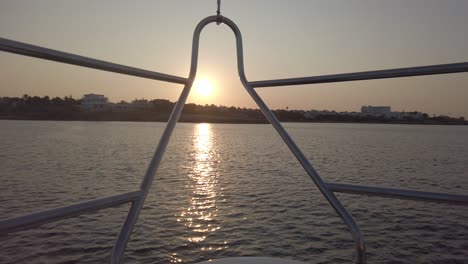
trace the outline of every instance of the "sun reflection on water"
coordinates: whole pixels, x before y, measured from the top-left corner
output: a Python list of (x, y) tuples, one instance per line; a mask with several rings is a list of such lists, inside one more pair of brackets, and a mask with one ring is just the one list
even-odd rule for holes
[[(185, 240), (190, 244), (197, 244), (202, 251), (211, 250), (220, 250), (227, 247), (227, 242), (223, 242), (225, 246), (219, 247), (212, 247), (206, 240), (207, 236), (215, 232), (221, 228), (216, 219), (218, 212), (217, 203), (222, 197), (218, 183), (219, 172), (217, 170), (216, 165), (219, 159), (214, 139), (212, 128), (210, 124), (203, 123), (197, 124), (194, 128), (192, 139), (193, 151), (190, 156), (191, 168), (189, 175), (189, 188), (192, 192), (190, 205), (181, 212), (178, 216), (177, 221), (182, 223), (187, 227), (189, 231)], [(173, 254), (171, 257), (171, 262), (180, 262), (182, 257)]]

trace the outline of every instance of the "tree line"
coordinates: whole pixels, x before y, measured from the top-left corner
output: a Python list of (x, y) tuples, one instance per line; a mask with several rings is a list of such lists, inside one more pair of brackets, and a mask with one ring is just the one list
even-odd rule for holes
[[(67, 120), (122, 121), (158, 121), (163, 122), (167, 121), (175, 103), (165, 99), (148, 100), (146, 104), (135, 107), (111, 108), (100, 111), (90, 111), (83, 108), (81, 99), (75, 99), (71, 96), (60, 97), (38, 96), (31, 96), (26, 94), (21, 97), (0, 97), (0, 119), (48, 120)], [(200, 105), (188, 102), (184, 107), (180, 120), (184, 122), (242, 123), (268, 123), (259, 109), (220, 106), (212, 104)], [(318, 115), (312, 119), (304, 117), (305, 111), (301, 110), (278, 109), (272, 111), (280, 121), (287, 122), (329, 122), (352, 123), (412, 123), (435, 124), (468, 124), (463, 118), (453, 118), (445, 116), (437, 116), (429, 117), (426, 113), (423, 120), (396, 120), (375, 116), (354, 116), (344, 113), (337, 113), (333, 115)], [(129, 106), (128, 102), (123, 101), (112, 105)]]

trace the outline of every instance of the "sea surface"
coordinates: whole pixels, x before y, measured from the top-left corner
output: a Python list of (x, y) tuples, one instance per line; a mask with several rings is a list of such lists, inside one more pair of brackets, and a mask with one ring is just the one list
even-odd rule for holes
[[(194, 263), (215, 258), (241, 256), (269, 256), (286, 258), (312, 263), (352, 263), (354, 253), (350, 234), (270, 125), (192, 124), (178, 124), (172, 138), (125, 253), (125, 263)], [(137, 190), (165, 125), (161, 123), (129, 122), (60, 122), (38, 121), (0, 121), (0, 219), (133, 190)], [(462, 194), (468, 194), (468, 126), (430, 126), (414, 125), (285, 123), (285, 127), (325, 181)], [(368, 263), (468, 263), (468, 207), (344, 194), (337, 194), (339, 198), (361, 227), (367, 244)], [(109, 261), (110, 251), (130, 206), (126, 205), (43, 225), (37, 228), (0, 236), (0, 263), (105, 263)]]

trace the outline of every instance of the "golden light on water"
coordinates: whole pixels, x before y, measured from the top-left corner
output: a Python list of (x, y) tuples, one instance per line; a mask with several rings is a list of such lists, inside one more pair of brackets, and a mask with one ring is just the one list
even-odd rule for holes
[[(190, 165), (191, 169), (189, 175), (189, 188), (192, 192), (189, 207), (183, 209), (176, 221), (183, 223), (188, 229), (188, 233), (185, 239), (188, 243), (193, 243), (200, 244), (200, 250), (204, 251), (211, 250), (220, 250), (228, 246), (214, 247), (210, 246), (205, 241), (208, 235), (213, 233), (221, 228), (215, 220), (218, 215), (218, 210), (217, 203), (222, 197), (219, 191), (218, 177), (219, 173), (216, 167), (219, 159), (212, 128), (210, 124), (203, 123), (195, 125), (192, 136), (192, 152), (190, 158)], [(180, 256), (171, 256), (171, 262), (179, 262)]]

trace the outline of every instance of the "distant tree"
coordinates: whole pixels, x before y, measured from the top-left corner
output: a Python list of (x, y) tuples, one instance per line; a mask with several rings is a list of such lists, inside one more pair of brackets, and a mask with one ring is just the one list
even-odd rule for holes
[(59, 97), (54, 97), (51, 101), (52, 104), (57, 105), (63, 105), (64, 101)]

